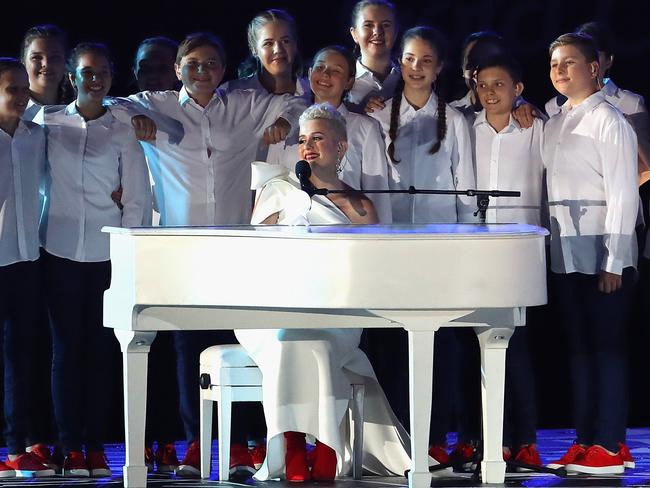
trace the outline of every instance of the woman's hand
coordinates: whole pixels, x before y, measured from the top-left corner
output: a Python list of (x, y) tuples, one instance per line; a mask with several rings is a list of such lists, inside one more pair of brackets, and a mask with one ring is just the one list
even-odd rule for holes
[(286, 139), (291, 129), (291, 126), (288, 121), (283, 118), (278, 118), (274, 123), (265, 129), (263, 136), (264, 142), (269, 145), (277, 143), (282, 141)]
[(364, 109), (365, 113), (372, 113), (376, 110), (379, 111), (385, 108), (384, 100), (380, 97), (370, 97)]
[(148, 117), (143, 115), (137, 115), (131, 118), (131, 122), (135, 132), (136, 138), (141, 141), (152, 141), (156, 139), (156, 135), (157, 129), (156, 125), (154, 121)]
[(598, 286), (599, 291), (607, 294), (612, 293), (616, 291), (621, 288), (622, 284), (622, 275), (611, 273), (602, 270), (599, 277)]

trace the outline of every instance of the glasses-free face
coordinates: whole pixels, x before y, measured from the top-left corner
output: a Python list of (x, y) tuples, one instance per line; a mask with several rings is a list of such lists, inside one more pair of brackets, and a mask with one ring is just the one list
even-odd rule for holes
[(309, 162), (312, 167), (317, 166), (335, 168), (337, 163), (343, 156), (348, 145), (336, 136), (336, 132), (332, 129), (328, 120), (320, 119), (314, 120), (309, 120), (300, 126), (300, 132), (298, 142), (299, 146), (298, 149), (300, 158)]
[(175, 60), (175, 54), (168, 48), (153, 44), (148, 44), (139, 49), (136, 60), (136, 65), (134, 69), (134, 74), (140, 91), (157, 91), (174, 90), (176, 86), (177, 80), (174, 66)]
[(514, 82), (509, 72), (505, 69), (496, 66), (480, 70), (477, 76), (476, 87), (480, 102), (483, 107), (488, 113), (503, 114), (509, 114), (512, 110), (513, 104), (515, 100), (523, 91), (523, 84)]
[(291, 31), (289, 24), (284, 21), (280, 20), (278, 21), (268, 22), (257, 30), (257, 35), (256, 54), (266, 71), (273, 76), (286, 76), (291, 74), (294, 62), (297, 52), (297, 44)]
[(598, 62), (588, 62), (585, 57), (579, 49), (572, 45), (560, 46), (553, 50), (550, 63), (550, 78), (556, 90), (563, 95), (569, 98), (585, 98), (597, 89), (597, 80), (599, 68)]
[(437, 78), (442, 68), (442, 64), (438, 57), (438, 53), (430, 43), (420, 38), (416, 37), (408, 40), (404, 45), (404, 49), (400, 61), (403, 79), (406, 87), (416, 90), (430, 89), (433, 83)]
[(61, 42), (52, 38), (35, 38), (26, 49), (24, 62), (28, 73), (30, 84), (33, 90), (38, 92), (59, 86), (65, 74), (65, 49)]
[(69, 73), (70, 81), (77, 92), (77, 98), (79, 102), (101, 102), (108, 93), (111, 87), (112, 81), (112, 70), (108, 59), (103, 54), (92, 52), (79, 55), (74, 73)]
[(183, 84), (190, 95), (203, 98), (212, 96), (214, 92), (223, 79), (225, 67), (217, 50), (213, 46), (205, 45), (194, 49), (182, 57), (180, 63), (175, 65), (177, 77)]
[(29, 80), (27, 73), (21, 69), (11, 69), (4, 72), (0, 75), (0, 116), (4, 118), (18, 118), (22, 116), (27, 106), (30, 97)]
[(369, 5), (362, 9), (358, 17), (356, 25), (350, 28), (351, 34), (355, 43), (358, 44), (362, 54), (371, 58), (382, 58), (390, 55), (392, 49), (395, 42), (397, 33), (396, 22), (393, 12), (389, 8), (379, 5)]
[(315, 95), (322, 100), (335, 100), (340, 103), (343, 93), (351, 88), (354, 82), (354, 78), (350, 74), (350, 69), (347, 61), (345, 57), (339, 53), (334, 51), (325, 51), (318, 55), (309, 71), (310, 86)]

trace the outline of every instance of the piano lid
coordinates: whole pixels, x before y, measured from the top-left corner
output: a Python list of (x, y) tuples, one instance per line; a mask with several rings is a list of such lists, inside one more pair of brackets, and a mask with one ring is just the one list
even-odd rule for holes
[(230, 236), (245, 237), (322, 238), (402, 238), (407, 237), (448, 238), (479, 237), (483, 238), (496, 237), (500, 238), (548, 235), (548, 231), (540, 227), (524, 224), (484, 224), (462, 223), (433, 223), (429, 224), (354, 225), (320, 225), (298, 226), (270, 225), (240, 225), (207, 227), (177, 226), (131, 228), (105, 227), (101, 230), (106, 233), (139, 236)]

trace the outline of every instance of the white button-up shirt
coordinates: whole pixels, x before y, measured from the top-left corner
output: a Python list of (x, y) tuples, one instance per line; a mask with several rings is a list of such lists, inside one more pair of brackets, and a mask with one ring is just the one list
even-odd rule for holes
[[(298, 161), (295, 158), (297, 154), (296, 149), (298, 138), (298, 131), (295, 130), (283, 141), (269, 146), (262, 141), (259, 143), (255, 159), (259, 161), (276, 162), (283, 161), (289, 164), (293, 158), (293, 166)], [(228, 93), (238, 89), (255, 90), (259, 91), (263, 93), (268, 93), (261, 83), (258, 76), (254, 74), (247, 77), (229, 81), (220, 86), (220, 89)], [(296, 81), (296, 90), (294, 96), (303, 98), (305, 107), (311, 104), (313, 97), (308, 78), (298, 78)], [(298, 115), (294, 120), (289, 121), (293, 127), (298, 127)]]
[[(145, 159), (142, 149), (136, 139), (131, 126), (118, 121), (109, 110), (98, 119), (87, 121), (79, 114), (74, 102), (66, 107), (46, 107), (43, 115), (47, 136), (48, 165), (47, 170), (46, 204), (41, 227), (41, 244), (50, 254), (80, 262), (96, 262), (110, 260), (109, 235), (100, 231), (103, 226), (136, 227), (149, 224), (151, 216), (151, 195)], [(121, 211), (112, 199), (110, 194), (121, 186), (123, 190), (121, 201), (123, 207)]]
[[(475, 188), (475, 181), (470, 134), (465, 118), (460, 112), (446, 105), (447, 133), (437, 154), (429, 154), (429, 150), (437, 140), (437, 97), (433, 92), (426, 105), (418, 110), (414, 110), (403, 94), (400, 109), (398, 136), (394, 142), (396, 163), (391, 163), (390, 189), (408, 189), (411, 185), (419, 189), (463, 190)], [(477, 221), (473, 214), (476, 205), (473, 198), (450, 195), (427, 195), (391, 194), (393, 223), (415, 223)], [(385, 109), (370, 114), (381, 123), (387, 148), (391, 142), (389, 135), (392, 101), (387, 101)]]
[(281, 117), (288, 121), (297, 120), (305, 105), (301, 99), (287, 95), (274, 95), (254, 90), (236, 90), (228, 94), (218, 89), (205, 109), (196, 103), (183, 87), (180, 91), (144, 92), (129, 97), (130, 102), (113, 101), (125, 109), (120, 116), (130, 120), (131, 115), (144, 114), (155, 122), (158, 130), (155, 141), (143, 143), (154, 182), (154, 191), (162, 225), (192, 225), (201, 226), (242, 224), (250, 222), (253, 198), (250, 188), (251, 176), (250, 164), (255, 158), (264, 129)]
[(348, 92), (346, 103), (348, 109), (354, 112), (363, 114), (368, 100), (372, 97), (381, 97), (384, 101), (392, 98), (398, 82), (401, 77), (401, 72), (398, 64), (393, 64), (389, 73), (382, 83), (369, 69), (362, 64), (360, 60), (357, 60), (356, 67), (356, 78), (352, 89)]
[(38, 231), (41, 212), (41, 200), (40, 193), (45, 165), (45, 136), (42, 127), (28, 121), (20, 121), (13, 137), (0, 129), (0, 267), (23, 261), (33, 261), (39, 258), (39, 236)]
[[(342, 103), (337, 109), (346, 121), (346, 127), (348, 148), (340, 164), (342, 171), (338, 178), (352, 188), (360, 190), (389, 190), (389, 167), (386, 157), (384, 142), (379, 123), (368, 116), (351, 112)], [(281, 145), (282, 151), (270, 150), (268, 155), (267, 162), (273, 164), (281, 164), (293, 172), (299, 158), (297, 138), (292, 137), (280, 143), (272, 145), (271, 149)], [(390, 196), (386, 194), (369, 194), (377, 212), (380, 223), (392, 223), (392, 218)]]
[[(604, 94), (606, 101), (623, 113), (628, 121), (632, 126), (636, 134), (639, 147), (639, 152), (643, 154), (646, 160), (650, 159), (650, 118), (642, 96), (633, 92), (619, 88), (610, 78), (606, 78), (601, 92)], [(545, 109), (548, 115), (551, 116), (559, 112), (562, 106), (566, 101), (567, 98), (559, 95), (546, 102)]]
[(491, 198), (486, 217), (487, 222), (508, 223), (523, 223), (541, 226), (541, 212), (543, 181), (543, 164), (541, 156), (541, 146), (543, 127), (543, 121), (535, 117), (532, 128), (523, 129), (511, 115), (509, 124), (498, 133), (488, 122), (485, 109), (477, 114), (473, 125), (475, 146), (474, 153), (476, 169), (477, 187), (483, 190), (521, 191), (521, 197), (505, 197)]
[(552, 271), (559, 273), (577, 272), (597, 275), (602, 270), (620, 275), (625, 267), (636, 266), (637, 250), (635, 231), (638, 207), (637, 172), (637, 141), (634, 131), (623, 115), (605, 100), (603, 91), (593, 94), (574, 108), (565, 103), (560, 112), (549, 119), (545, 126), (542, 155), (546, 167), (550, 218)]

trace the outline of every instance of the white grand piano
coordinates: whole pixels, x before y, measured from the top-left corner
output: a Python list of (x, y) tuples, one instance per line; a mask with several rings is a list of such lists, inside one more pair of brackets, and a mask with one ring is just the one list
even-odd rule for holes
[(502, 456), (502, 433), (505, 351), (514, 327), (525, 325), (525, 307), (546, 304), (545, 229), (524, 225), (433, 224), (425, 225), (359, 226), (351, 225), (296, 227), (272, 226), (239, 226), (204, 228), (104, 228), (111, 235), (112, 283), (104, 298), (104, 326), (113, 328), (123, 351), (126, 453), (123, 484), (128, 488), (145, 488), (147, 469), (143, 460), (145, 423), (147, 354), (157, 331), (170, 330), (260, 328), (404, 327), (409, 333), (410, 412), (412, 465), (408, 477), (409, 488), (429, 488), (431, 481), (427, 456), (431, 401), (434, 332), (442, 326), (474, 326), (481, 347), (484, 444), (483, 482), (502, 483), (506, 472)]

